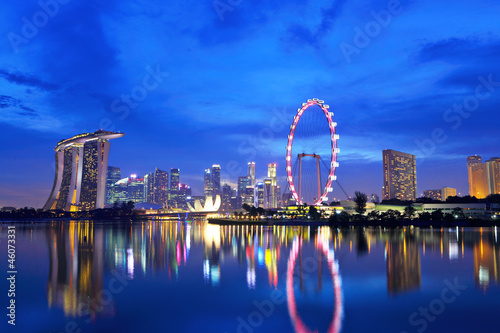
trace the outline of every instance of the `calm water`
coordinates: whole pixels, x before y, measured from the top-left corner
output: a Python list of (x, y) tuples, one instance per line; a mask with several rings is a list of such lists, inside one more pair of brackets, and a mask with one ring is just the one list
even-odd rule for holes
[[(139, 223), (65, 222), (16, 224), (17, 269), (16, 294), (16, 327), (8, 326), (6, 314), (8, 283), (3, 280), (0, 300), (2, 309), (0, 331), (33, 332), (356, 332), (474, 332), (498, 331), (500, 255), (496, 229), (450, 229), (385, 231), (381, 229), (339, 229), (303, 227), (224, 227), (210, 225), (202, 221), (164, 221)], [(1, 276), (7, 276), (7, 222), (0, 225)]]

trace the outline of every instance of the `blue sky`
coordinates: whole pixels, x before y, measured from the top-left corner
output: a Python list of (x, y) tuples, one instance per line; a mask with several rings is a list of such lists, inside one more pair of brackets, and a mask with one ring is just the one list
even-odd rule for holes
[[(156, 166), (162, 169), (181, 168), (181, 182), (191, 184), (196, 195), (202, 193), (203, 169), (215, 163), (221, 164), (224, 180), (233, 182), (246, 172), (246, 162), (255, 160), (257, 178), (265, 177), (267, 163), (278, 162), (278, 176), (284, 180), (284, 160), (288, 128), (298, 107), (309, 98), (317, 97), (329, 104), (337, 122), (340, 148), (338, 179), (350, 194), (357, 190), (381, 195), (382, 177), (382, 150), (388, 148), (416, 154), (418, 191), (448, 186), (457, 188), (462, 195), (467, 193), (466, 155), (481, 154), (485, 160), (499, 155), (500, 65), (500, 1), (485, 0), (471, 1), (292, 1), (206, 0), (189, 1), (42, 1), (2, 3), (0, 13), (0, 136), (4, 144), (0, 147), (0, 205), (42, 206), (49, 194), (54, 176), (54, 146), (60, 139), (101, 128), (122, 131), (126, 136), (112, 141), (109, 165), (121, 167), (124, 175), (150, 173)], [(137, 96), (128, 105), (120, 99), (127, 95)]]

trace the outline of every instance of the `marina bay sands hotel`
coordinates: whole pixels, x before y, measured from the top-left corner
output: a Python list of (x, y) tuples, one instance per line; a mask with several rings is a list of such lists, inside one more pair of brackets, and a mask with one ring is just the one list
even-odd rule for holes
[(70, 138), (60, 141), (55, 148), (55, 164), (56, 168), (54, 184), (49, 197), (44, 207), (45, 210), (64, 210), (68, 211), (89, 210), (104, 207), (107, 166), (110, 146), (109, 140), (121, 137), (125, 134), (121, 133), (99, 130), (93, 133), (80, 134)]

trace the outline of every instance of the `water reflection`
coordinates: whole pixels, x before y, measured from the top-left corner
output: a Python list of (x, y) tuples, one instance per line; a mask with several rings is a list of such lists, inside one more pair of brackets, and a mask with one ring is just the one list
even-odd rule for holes
[(402, 235), (396, 235), (390, 232), (386, 244), (386, 256), (387, 278), (387, 287), (389, 294), (394, 294), (413, 289), (419, 289), (421, 284), (421, 276), (420, 253), (416, 239), (414, 234), (406, 233)]
[[(308, 302), (327, 299), (333, 312), (321, 314), (329, 321), (327, 332), (339, 332), (342, 326), (343, 296), (342, 286), (343, 264), (367, 258), (384, 260), (388, 296), (420, 291), (422, 281), (422, 262), (428, 260), (436, 265), (444, 261), (455, 261), (469, 266), (471, 261), (464, 260), (467, 256), (473, 259), (473, 267), (468, 267), (478, 289), (487, 294), (492, 285), (499, 283), (500, 263), (500, 249), (498, 245), (496, 229), (446, 229), (422, 230), (409, 228), (393, 230), (353, 228), (343, 230), (326, 227), (313, 228), (309, 227), (215, 226), (202, 221), (154, 221), (139, 223), (96, 223), (83, 221), (66, 223), (54, 223), (44, 228), (49, 256), (49, 272), (47, 284), (47, 300), (49, 308), (61, 309), (67, 317), (82, 317), (89, 313), (94, 320), (99, 317), (113, 317), (121, 305), (113, 301), (101, 308), (92, 305), (106, 285), (106, 279), (117, 272), (132, 280), (156, 277), (168, 283), (180, 280), (178, 272), (185, 270), (194, 275), (194, 280), (211, 288), (219, 288), (234, 283), (234, 273), (227, 277), (228, 268), (243, 272), (239, 275), (247, 289), (240, 293), (250, 292), (264, 288), (281, 291), (286, 295), (289, 320), (296, 332), (307, 332), (319, 329), (307, 326), (299, 313), (302, 305)], [(362, 271), (360, 267), (350, 265), (351, 269)], [(19, 232), (27, 231), (30, 227), (21, 227)]]

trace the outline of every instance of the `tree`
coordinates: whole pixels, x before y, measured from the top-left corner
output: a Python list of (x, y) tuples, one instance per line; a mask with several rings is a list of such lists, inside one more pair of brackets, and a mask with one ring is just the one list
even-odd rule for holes
[(364, 214), (366, 210), (367, 196), (367, 195), (359, 191), (356, 191), (354, 201), (356, 206), (355, 209), (358, 214)]
[(249, 213), (249, 216), (254, 217), (256, 217), (258, 215), (257, 210), (258, 209), (254, 206), (251, 206)]
[(456, 219), (465, 219), (465, 215), (462, 208), (458, 207), (457, 207), (453, 209), (452, 214)]
[(245, 211), (250, 212), (251, 208), (247, 203), (244, 203), (242, 206), (242, 207)]
[(401, 216), (400, 211), (390, 209), (388, 210), (382, 214), (381, 218), (389, 222), (396, 222)]
[(478, 199), (474, 196), (468, 196), (470, 195), (462, 197), (456, 196), (449, 196), (446, 200), (447, 203), (476, 203), (480, 202), (480, 199)]
[(405, 206), (404, 214), (406, 218), (411, 219), (412, 219), (415, 214), (416, 211), (414, 207), (412, 206), (407, 206), (406, 208)]
[(424, 212), (419, 214), (419, 219), (421, 219), (423, 221), (430, 221), (431, 219), (431, 214), (428, 212)]
[(455, 219), (453, 214), (447, 213), (448, 214), (444, 214), (444, 221), (449, 222), (447, 223), (452, 223)]
[(500, 194), (490, 194), (486, 199), (487, 202), (490, 203), (500, 203)]
[(317, 208), (311, 205), (309, 208), (309, 212), (308, 213), (311, 219), (313, 220), (317, 220), (319, 219), (321, 214), (318, 212)]
[(437, 209), (439, 210), (436, 210), (431, 213), (431, 217), (432, 221), (442, 221), (444, 217), (444, 215), (441, 209)]
[(372, 211), (367, 214), (368, 219), (371, 220), (376, 220), (380, 219), (380, 215), (379, 211), (375, 210)]
[(330, 225), (334, 226), (339, 225), (343, 225), (347, 226), (349, 223), (350, 218), (349, 214), (344, 211), (343, 211), (339, 213), (336, 212), (331, 214), (329, 218), (329, 221)]

